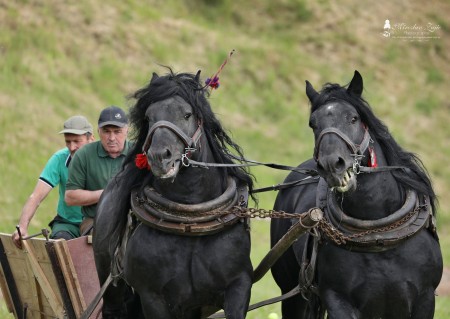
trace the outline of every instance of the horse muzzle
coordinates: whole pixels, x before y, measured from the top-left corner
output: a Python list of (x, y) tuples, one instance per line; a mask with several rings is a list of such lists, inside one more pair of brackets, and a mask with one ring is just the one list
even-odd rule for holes
[(152, 170), (152, 174), (157, 178), (162, 179), (175, 179), (181, 167), (181, 150), (184, 150), (182, 146), (176, 147), (176, 142), (172, 145), (160, 145), (157, 143), (153, 143), (148, 150), (147, 154), (148, 160)]
[(318, 171), (320, 176), (325, 179), (330, 189), (334, 189), (342, 193), (352, 190), (356, 189), (357, 184), (356, 179), (357, 174), (354, 171), (351, 159), (346, 160), (340, 157), (336, 158), (333, 156), (325, 156), (320, 159), (317, 162)]

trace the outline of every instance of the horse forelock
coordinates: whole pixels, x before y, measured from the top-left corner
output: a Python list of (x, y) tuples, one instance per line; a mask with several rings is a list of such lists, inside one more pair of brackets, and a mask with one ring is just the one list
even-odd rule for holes
[(388, 166), (403, 166), (408, 168), (416, 174), (412, 175), (402, 171), (393, 172), (398, 182), (408, 188), (414, 189), (418, 192), (429, 196), (434, 212), (436, 196), (429, 176), (422, 162), (415, 154), (405, 151), (395, 140), (389, 131), (388, 127), (378, 118), (374, 114), (371, 107), (365, 99), (352, 93), (348, 93), (346, 88), (337, 84), (326, 83), (311, 105), (311, 114), (323, 105), (332, 101), (341, 100), (353, 106), (359, 114), (362, 122), (366, 124), (369, 129), (371, 137), (378, 142), (386, 158)]

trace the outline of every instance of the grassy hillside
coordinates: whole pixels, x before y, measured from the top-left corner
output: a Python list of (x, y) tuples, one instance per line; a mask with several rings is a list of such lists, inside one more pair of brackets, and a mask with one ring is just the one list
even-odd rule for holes
[[(311, 157), (313, 141), (308, 124), (308, 103), (304, 93), (304, 82), (307, 78), (318, 90), (324, 82), (349, 83), (355, 68), (363, 75), (365, 83), (364, 95), (378, 115), (384, 120), (397, 140), (407, 149), (420, 155), (432, 176), (440, 201), (438, 224), (446, 264), (450, 263), (450, 206), (450, 167), (447, 163), (450, 153), (448, 85), (450, 78), (450, 21), (450, 2), (431, 0), (426, 5), (419, 1), (377, 1), (372, 3), (347, 0), (337, 2), (325, 0), (312, 3), (301, 0), (264, 1), (250, 0), (244, 3), (230, 0), (155, 1), (12, 1), (0, 0), (0, 172), (0, 231), (11, 233), (19, 217), (22, 205), (33, 189), (38, 175), (49, 156), (57, 149), (64, 146), (62, 137), (56, 134), (67, 117), (76, 114), (85, 114), (95, 124), (100, 109), (111, 104), (128, 107), (126, 96), (142, 86), (148, 81), (152, 72), (165, 73), (164, 64), (179, 72), (195, 72), (200, 69), (204, 78), (213, 74), (231, 49), (237, 50), (221, 75), (221, 87), (211, 95), (211, 104), (224, 125), (252, 159), (295, 165)], [(392, 26), (403, 22), (406, 26), (440, 26), (433, 34), (436, 38), (423, 41), (382, 36), (385, 19), (390, 20)], [(253, 257), (256, 264), (269, 248), (268, 222), (253, 221)], [(32, 224), (32, 232), (43, 228), (53, 215), (56, 204), (56, 191), (42, 205)], [(265, 168), (252, 169), (258, 180), (258, 187), (280, 183), (286, 174)], [(279, 292), (269, 276), (253, 290), (253, 301), (275, 296)], [(450, 318), (449, 299), (443, 296), (438, 298), (438, 318)], [(260, 195), (260, 207), (271, 209), (276, 193)], [(278, 305), (250, 313), (249, 318), (266, 318), (270, 311), (279, 311)]]

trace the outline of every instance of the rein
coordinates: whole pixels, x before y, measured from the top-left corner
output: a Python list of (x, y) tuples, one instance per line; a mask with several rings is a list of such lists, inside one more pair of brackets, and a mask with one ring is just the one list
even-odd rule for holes
[(292, 171), (295, 172), (311, 176), (312, 177), (319, 175), (316, 170), (308, 169), (301, 169), (296, 167), (279, 164), (273, 163), (266, 163), (231, 156), (238, 160), (245, 163), (238, 164), (216, 163), (200, 162), (190, 159), (186, 153), (182, 155), (181, 163), (185, 167), (198, 167), (203, 168), (216, 167), (220, 167), (224, 168), (229, 167), (241, 167), (260, 166), (264, 166), (275, 169)]

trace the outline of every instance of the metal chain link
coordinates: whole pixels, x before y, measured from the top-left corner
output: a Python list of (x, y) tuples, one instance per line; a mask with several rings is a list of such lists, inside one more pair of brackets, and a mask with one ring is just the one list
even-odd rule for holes
[[(233, 214), (239, 217), (244, 218), (289, 218), (298, 218), (302, 214), (291, 213), (287, 213), (283, 211), (268, 210), (261, 208), (251, 208), (245, 207), (246, 203), (244, 202), (239, 202), (237, 205), (232, 207), (228, 210), (223, 211), (221, 210), (211, 211), (207, 212), (203, 212), (198, 215), (207, 216), (221, 216), (229, 214)], [(137, 196), (137, 200), (141, 205), (145, 203), (151, 206), (156, 209), (163, 211), (167, 211), (167, 209), (145, 198)]]
[(328, 221), (325, 218), (319, 221), (318, 227), (322, 232), (325, 236), (338, 245), (344, 244), (348, 241), (368, 235), (374, 233), (379, 233), (392, 230), (402, 225), (411, 218), (422, 209), (426, 209), (428, 205), (418, 205), (415, 209), (396, 222), (392, 224), (386, 226), (348, 235), (346, 235), (342, 232), (337, 229)]
[(250, 208), (238, 206), (233, 206), (230, 210), (226, 211), (215, 211), (202, 213), (205, 215), (222, 215), (231, 213), (239, 217), (244, 218), (289, 218), (287, 219), (295, 218), (299, 218), (302, 214), (291, 213), (287, 213), (283, 211), (268, 210), (261, 208)]
[[(395, 229), (396, 228), (406, 222), (422, 209), (426, 208), (428, 205), (419, 205), (412, 211), (396, 222), (392, 224), (382, 227), (368, 230), (350, 235), (346, 235), (342, 232), (334, 227), (326, 218), (322, 218), (317, 225), (318, 229), (329, 239), (337, 245), (341, 245), (356, 238), (360, 238), (373, 233), (379, 233)], [(267, 218), (290, 219), (297, 219), (303, 214), (293, 213), (288, 213), (284, 211), (269, 210), (261, 208), (250, 208), (243, 206), (239, 202), (239, 206), (234, 206), (226, 211), (211, 211), (202, 213), (202, 215), (215, 216), (222, 216), (231, 213), (242, 218), (259, 218), (263, 219)]]

